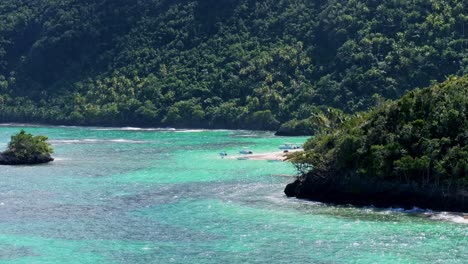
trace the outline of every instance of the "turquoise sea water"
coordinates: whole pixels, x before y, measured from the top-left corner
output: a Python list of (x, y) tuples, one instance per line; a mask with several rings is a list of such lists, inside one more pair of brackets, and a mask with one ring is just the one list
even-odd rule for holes
[[(307, 138), (288, 138), (274, 137), (270, 132), (226, 131), (168, 131), (124, 129), (58, 127), (27, 127), (28, 133), (48, 135), (56, 151), (54, 163), (39, 166), (0, 167), (0, 263), (236, 263), (468, 263), (468, 226), (461, 217), (452, 214), (322, 205), (323, 204), (286, 198), (283, 193), (284, 185), (293, 180), (294, 169), (290, 163), (277, 162), (221, 159), (218, 153), (222, 150), (234, 155), (245, 146), (257, 153), (277, 151), (277, 146), (285, 142), (303, 143)], [(0, 127), (0, 150), (5, 148), (11, 134), (18, 132), (19, 127)]]

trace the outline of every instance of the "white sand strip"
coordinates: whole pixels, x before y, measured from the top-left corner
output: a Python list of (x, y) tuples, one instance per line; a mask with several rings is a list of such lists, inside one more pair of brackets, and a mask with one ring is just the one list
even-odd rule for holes
[(295, 150), (290, 150), (286, 153), (283, 151), (265, 153), (255, 154), (248, 154), (233, 156), (234, 157), (229, 157), (229, 159), (233, 159), (252, 160), (257, 160), (278, 161), (283, 161), (287, 158), (287, 154), (293, 152), (302, 151), (302, 149), (293, 149)]

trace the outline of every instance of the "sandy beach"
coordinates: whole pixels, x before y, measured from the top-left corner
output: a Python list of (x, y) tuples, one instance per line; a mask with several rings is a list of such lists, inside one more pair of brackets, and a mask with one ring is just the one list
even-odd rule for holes
[(256, 160), (277, 161), (283, 161), (287, 158), (287, 154), (293, 152), (302, 151), (302, 149), (293, 149), (295, 150), (290, 150), (286, 153), (283, 151), (272, 152), (255, 154), (243, 154), (230, 157), (229, 158), (229, 159), (248, 160)]

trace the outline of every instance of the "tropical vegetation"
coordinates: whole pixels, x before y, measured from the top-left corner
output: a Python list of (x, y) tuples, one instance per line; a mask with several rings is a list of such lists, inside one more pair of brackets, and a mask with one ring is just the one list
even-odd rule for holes
[(0, 121), (93, 125), (121, 125), (276, 129), (287, 122), (286, 127), (305, 127), (311, 132), (309, 125), (317, 120), (314, 116), (327, 115), (327, 109), (337, 108), (349, 113), (364, 110), (378, 103), (381, 97), (394, 99), (416, 87), (425, 87), (433, 81), (442, 81), (449, 75), (463, 75), (468, 73), (467, 9), (463, 0), (416, 0), (412, 1), (340, 0), (309, 1), (305, 0), (187, 0), (173, 1), (167, 0), (115, 1), (97, 0), (1, 0), (0, 5)]
[(12, 136), (7, 148), (7, 150), (0, 154), (0, 164), (24, 164), (41, 163), (48, 162), (53, 160), (50, 156), (54, 151), (53, 149), (47, 141), (48, 137), (41, 135), (35, 136), (22, 130), (20, 132)]
[[(436, 84), (429, 88), (413, 90), (398, 100), (383, 102), (372, 110), (355, 116), (339, 128), (318, 135), (310, 139), (304, 146), (305, 152), (291, 154), (290, 158), (302, 174), (298, 180), (306, 185), (322, 185), (326, 182), (336, 185), (347, 184), (342, 191), (362, 195), (362, 185), (369, 183), (396, 183), (401, 186), (410, 186), (413, 190), (420, 189), (441, 191), (446, 194), (464, 193), (468, 192), (468, 75), (460, 78), (454, 77), (441, 84)], [(398, 192), (395, 187), (394, 192)]]

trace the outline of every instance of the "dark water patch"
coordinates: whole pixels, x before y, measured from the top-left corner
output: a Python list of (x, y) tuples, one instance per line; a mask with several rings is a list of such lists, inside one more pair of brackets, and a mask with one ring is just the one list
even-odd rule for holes
[(164, 185), (158, 187), (157, 193), (145, 194), (144, 197), (163, 197), (172, 202), (176, 202), (181, 199), (240, 199), (238, 200), (248, 199), (247, 195), (252, 195), (263, 185), (260, 183), (255, 183), (248, 181), (225, 181), (221, 182), (213, 182), (191, 183), (181, 183)]
[[(186, 263), (209, 264), (230, 264), (249, 263), (253, 264), (276, 263), (305, 263), (329, 264), (334, 263), (346, 263), (338, 261), (314, 261), (315, 259), (312, 253), (294, 252), (294, 257), (284, 253), (285, 246), (277, 248), (272, 246), (268, 249), (265, 246), (264, 250), (244, 251), (229, 251), (229, 247), (224, 250), (219, 250), (208, 245), (165, 245), (163, 246), (150, 244), (143, 247), (141, 254), (135, 253), (131, 253), (122, 251), (113, 253), (109, 258), (118, 263), (126, 264), (127, 263), (139, 264), (156, 263)], [(266, 251), (273, 252), (269, 254), (263, 254)], [(177, 250), (177, 254), (170, 253)]]
[(132, 217), (120, 216), (112, 219), (107, 217), (79, 219), (67, 222), (61, 221), (56, 222), (54, 218), (44, 222), (37, 222), (33, 225), (28, 225), (21, 228), (7, 227), (9, 228), (2, 228), (2, 233), (11, 235), (22, 236), (34, 236), (50, 239), (71, 240), (69, 241), (80, 240), (98, 240), (139, 241), (180, 242), (207, 242), (219, 239), (219, 236), (196, 231), (189, 228), (171, 226), (170, 224), (163, 224), (147, 219), (142, 219), (139, 217)]
[(74, 240), (121, 240), (144, 241), (207, 241), (220, 238), (200, 232), (194, 231), (187, 227), (175, 227), (168, 224), (145, 218), (134, 216), (130, 213), (130, 208), (119, 208), (110, 206), (58, 205), (54, 207), (24, 207), (20, 210), (16, 210), (2, 211), (0, 217), (2, 225), (2, 233), (6, 234), (26, 236), (35, 236), (47, 238)]
[(19, 259), (19, 258), (30, 257), (39, 256), (39, 254), (35, 253), (33, 249), (28, 247), (23, 246), (7, 245), (2, 245), (0, 241), (0, 260), (6, 260), (4, 261)]
[[(201, 150), (222, 150), (225, 148), (239, 147), (245, 145), (243, 144), (245, 143), (240, 144), (239, 142), (219, 142), (217, 143), (211, 143), (205, 144), (207, 143), (203, 143), (196, 145), (191, 146), (187, 146), (183, 147), (186, 149)], [(255, 143), (251, 142), (246, 142), (245, 144), (247, 145), (251, 145)]]
[[(376, 208), (372, 207), (358, 208), (352, 205), (329, 205), (318, 202), (300, 200), (288, 198), (279, 191), (284, 187), (284, 183), (265, 183), (264, 180), (262, 182), (248, 181), (231, 181), (204, 183), (178, 184), (165, 186), (161, 190), (164, 194), (172, 198), (174, 203), (181, 199), (215, 199), (226, 202), (234, 202), (246, 207), (259, 208), (273, 208), (287, 212), (294, 212), (303, 213), (353, 221), (358, 220), (372, 222), (386, 222), (390, 223), (405, 222), (410, 220), (427, 223), (436, 220), (443, 220), (461, 223), (464, 222), (461, 215), (454, 213), (446, 213), (415, 208), (410, 210), (406, 210), (399, 208)], [(275, 186), (278, 192), (271, 191)]]

